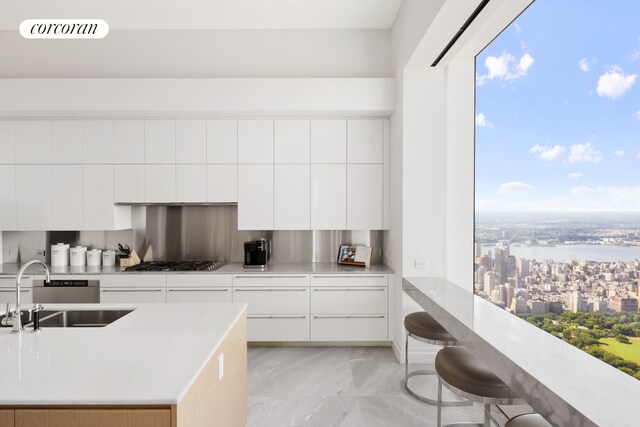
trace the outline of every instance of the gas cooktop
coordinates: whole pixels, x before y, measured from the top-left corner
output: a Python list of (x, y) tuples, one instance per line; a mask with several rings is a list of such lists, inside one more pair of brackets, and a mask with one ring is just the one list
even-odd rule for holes
[(134, 266), (127, 267), (124, 271), (215, 271), (224, 265), (224, 261), (150, 261), (146, 262), (143, 262)]

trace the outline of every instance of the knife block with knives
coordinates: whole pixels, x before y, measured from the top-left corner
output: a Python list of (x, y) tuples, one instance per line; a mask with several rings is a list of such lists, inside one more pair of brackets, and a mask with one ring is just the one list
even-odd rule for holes
[(135, 250), (133, 250), (127, 245), (123, 246), (122, 244), (118, 244), (119, 253), (118, 254), (119, 263), (121, 267), (128, 267), (142, 263), (141, 260), (137, 254)]

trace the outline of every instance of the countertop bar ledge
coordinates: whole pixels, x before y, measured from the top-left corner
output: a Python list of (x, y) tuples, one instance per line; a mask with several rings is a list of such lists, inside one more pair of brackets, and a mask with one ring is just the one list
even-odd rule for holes
[(614, 368), (464, 289), (442, 278), (432, 277), (403, 277), (403, 290), (439, 322), (537, 411), (555, 426), (600, 426), (640, 426), (640, 406), (637, 401), (640, 394), (640, 381)]

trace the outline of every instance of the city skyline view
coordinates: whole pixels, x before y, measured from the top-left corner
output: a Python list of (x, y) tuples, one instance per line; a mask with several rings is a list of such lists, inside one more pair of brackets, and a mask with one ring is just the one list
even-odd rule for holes
[(625, 8), (608, 7), (605, 2), (594, 0), (537, 0), (476, 57), (476, 211), (556, 211), (561, 212), (620, 211), (640, 211), (640, 101), (640, 32), (634, 18), (640, 14), (640, 2), (625, 2)]

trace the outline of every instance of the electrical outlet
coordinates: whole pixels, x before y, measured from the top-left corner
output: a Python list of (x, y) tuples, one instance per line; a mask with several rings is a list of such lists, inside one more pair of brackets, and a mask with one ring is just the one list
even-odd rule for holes
[(44, 249), (38, 249), (34, 252), (36, 252), (36, 256), (46, 257), (46, 250)]
[(415, 260), (414, 263), (415, 268), (418, 269), (426, 269), (427, 264), (425, 260)]
[(224, 355), (223, 353), (218, 356), (218, 381), (221, 381), (224, 375)]

